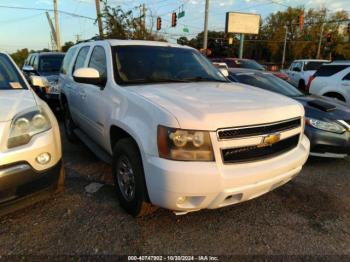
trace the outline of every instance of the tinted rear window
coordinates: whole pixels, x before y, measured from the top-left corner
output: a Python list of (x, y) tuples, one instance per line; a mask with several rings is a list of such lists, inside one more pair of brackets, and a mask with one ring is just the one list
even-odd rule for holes
[(315, 76), (319, 76), (324, 77), (331, 76), (338, 73), (339, 72), (350, 66), (347, 65), (322, 65), (315, 74)]
[(313, 71), (317, 70), (321, 67), (323, 63), (326, 63), (324, 62), (319, 62), (313, 61), (311, 62), (305, 62), (304, 69), (304, 71)]
[(38, 70), (39, 72), (48, 73), (54, 72), (55, 73), (59, 72), (60, 68), (61, 68), (62, 62), (64, 58), (64, 55), (42, 55), (44, 56), (40, 56), (39, 66)]

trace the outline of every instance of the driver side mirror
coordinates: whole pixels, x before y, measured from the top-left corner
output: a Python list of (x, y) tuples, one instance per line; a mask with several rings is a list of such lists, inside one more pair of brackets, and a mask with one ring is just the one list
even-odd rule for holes
[(103, 85), (106, 83), (106, 79), (100, 76), (100, 74), (96, 69), (92, 68), (82, 68), (75, 70), (75, 72), (73, 74), (73, 80), (79, 83), (95, 85)]
[(29, 65), (27, 65), (23, 67), (22, 70), (24, 73), (34, 73), (37, 71), (34, 69), (35, 68)]
[(229, 73), (227, 69), (225, 68), (219, 68), (220, 72), (226, 77), (230, 76), (229, 75)]

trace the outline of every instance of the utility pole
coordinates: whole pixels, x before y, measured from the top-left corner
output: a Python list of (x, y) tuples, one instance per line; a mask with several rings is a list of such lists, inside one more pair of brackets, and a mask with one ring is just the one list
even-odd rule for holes
[(319, 40), (317, 54), (317, 58), (320, 59), (321, 46), (323, 37), (324, 25), (324, 23), (322, 23), (321, 28)]
[(209, 7), (209, 0), (206, 0), (205, 7), (205, 16), (204, 27), (204, 31), (203, 48), (205, 50), (207, 50), (208, 40), (208, 23)]
[(239, 58), (242, 59), (243, 57), (244, 41), (245, 36), (242, 32), (240, 35), (240, 39), (239, 54)]
[(55, 34), (57, 49), (59, 51), (61, 51), (61, 46), (60, 33), (59, 24), (58, 15), (57, 0), (53, 0), (54, 2), (54, 10), (55, 26), (55, 33), (57, 34)]
[(77, 34), (73, 36), (77, 37), (76, 38), (76, 43), (79, 43), (80, 41), (80, 36), (82, 35), (78, 34)]
[(98, 25), (99, 32), (100, 38), (103, 38), (103, 28), (101, 15), (100, 6), (100, 0), (95, 0), (96, 10)]
[(284, 40), (283, 53), (282, 60), (281, 69), (284, 69), (285, 60), (286, 48), (288, 33), (288, 28), (289, 27), (285, 26), (285, 36)]
[(58, 50), (58, 45), (56, 36), (56, 32), (54, 27), (52, 21), (48, 12), (45, 12), (47, 17), (51, 32), (51, 39), (55, 40), (53, 42), (52, 40), (52, 45), (53, 47), (53, 43), (54, 43), (56, 47), (55, 49)]

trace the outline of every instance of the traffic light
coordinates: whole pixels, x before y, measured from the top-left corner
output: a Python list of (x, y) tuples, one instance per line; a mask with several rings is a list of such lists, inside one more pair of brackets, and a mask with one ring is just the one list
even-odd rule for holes
[(330, 33), (326, 35), (326, 39), (327, 43), (330, 43), (332, 40), (332, 33), (331, 35)]
[(157, 29), (158, 31), (161, 30), (161, 17), (158, 17), (157, 20)]
[(302, 31), (304, 23), (304, 13), (302, 13), (299, 17), (299, 25), (300, 31)]
[(172, 18), (171, 25), (172, 27), (176, 27), (177, 23), (177, 16), (176, 12), (173, 12), (172, 14)]

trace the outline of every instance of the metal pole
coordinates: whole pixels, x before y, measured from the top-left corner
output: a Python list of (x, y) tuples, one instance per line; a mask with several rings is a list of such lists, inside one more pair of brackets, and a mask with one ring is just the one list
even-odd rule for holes
[(58, 49), (57, 46), (58, 46), (57, 44), (56, 33), (54, 27), (52, 23), (52, 21), (48, 12), (45, 12), (47, 17), (48, 21), (51, 31), (52, 38), (54, 39), (54, 42), (56, 46), (56, 49)]
[(323, 23), (321, 26), (320, 38), (319, 39), (317, 54), (317, 58), (320, 59), (320, 55), (322, 42), (323, 37), (324, 25)]
[(203, 49), (206, 50), (208, 46), (208, 23), (209, 7), (209, 0), (206, 0), (205, 7), (205, 13), (204, 30), (204, 34), (203, 45)]
[(244, 41), (245, 34), (244, 36), (244, 34), (240, 34), (240, 39), (239, 54), (239, 58), (243, 58)]
[(61, 51), (61, 46), (60, 33), (59, 24), (58, 15), (57, 0), (54, 0), (54, 12), (55, 24), (56, 40), (57, 50), (60, 51)]
[(95, 0), (96, 10), (98, 25), (99, 32), (100, 38), (103, 38), (103, 28), (101, 15), (100, 8), (100, 0)]
[(289, 27), (285, 26), (285, 36), (284, 40), (283, 53), (282, 60), (281, 69), (284, 69), (285, 60), (286, 50), (287, 39), (288, 33), (288, 28)]

